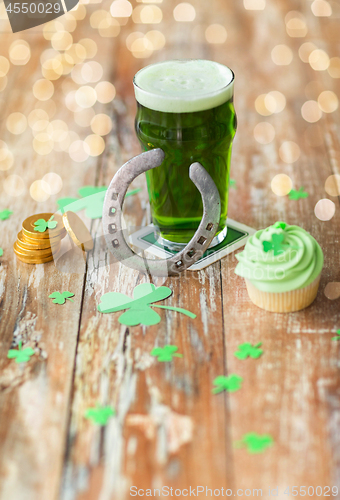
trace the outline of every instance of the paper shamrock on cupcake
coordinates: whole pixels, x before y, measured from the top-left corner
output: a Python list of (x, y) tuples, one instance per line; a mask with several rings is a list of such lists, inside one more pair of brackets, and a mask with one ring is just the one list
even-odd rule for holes
[(54, 219), (54, 215), (52, 215), (50, 219), (47, 221), (43, 219), (39, 219), (33, 223), (35, 227), (33, 231), (44, 232), (48, 229), (55, 229), (58, 223), (57, 221), (53, 220)]
[(151, 307), (166, 309), (179, 312), (192, 318), (196, 318), (196, 315), (184, 309), (170, 306), (158, 305), (154, 305), (153, 303), (167, 298), (172, 294), (172, 290), (165, 286), (158, 287), (149, 283), (143, 283), (135, 287), (133, 293), (133, 299), (119, 292), (110, 292), (105, 294), (101, 297), (101, 301), (98, 307), (99, 312), (104, 313), (111, 313), (126, 310), (118, 319), (119, 323), (129, 326), (135, 326), (139, 324), (148, 326), (156, 324), (160, 322), (161, 318), (158, 313), (154, 311)]
[(262, 243), (264, 252), (268, 252), (272, 249), (274, 253), (274, 257), (284, 252), (287, 245), (284, 245), (283, 242), (284, 238), (284, 234), (279, 234), (273, 233), (270, 241), (263, 241)]

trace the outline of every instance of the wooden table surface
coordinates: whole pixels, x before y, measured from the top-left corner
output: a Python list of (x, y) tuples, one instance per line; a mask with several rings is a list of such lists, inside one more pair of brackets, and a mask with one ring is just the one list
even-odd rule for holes
[[(327, 282), (340, 282), (339, 198), (328, 195), (324, 186), (330, 174), (340, 174), (339, 111), (322, 112), (314, 124), (300, 113), (305, 102), (313, 100), (312, 113), (318, 114), (316, 102), (323, 91), (340, 92), (339, 74), (340, 14), (338, 2), (284, 0), (192, 1), (196, 15), (194, 21), (176, 22), (172, 11), (178, 2), (167, 0), (155, 5), (164, 14), (161, 23), (140, 24), (138, 17), (144, 4), (133, 2), (134, 14), (122, 22), (119, 35), (113, 25), (111, 37), (101, 36), (92, 13), (110, 10), (110, 1), (88, 3), (58, 19), (76, 43), (87, 37), (94, 40), (98, 49), (93, 57), (103, 68), (101, 80), (114, 83), (117, 94), (112, 103), (93, 103), (94, 112), (110, 115), (114, 127), (105, 138), (105, 152), (77, 163), (66, 150), (42, 155), (34, 140), (37, 131), (21, 117), (22, 132), (13, 135), (8, 117), (18, 112), (28, 117), (34, 108), (47, 110), (48, 121), (61, 120), (68, 125), (71, 141), (92, 135), (90, 127), (78, 125), (66, 104), (68, 95), (83, 85), (96, 86), (97, 82), (77, 83), (77, 72), (53, 76), (54, 95), (46, 102), (33, 95), (33, 84), (44, 77), (42, 63), (55, 55), (45, 26), (12, 35), (1, 4), (0, 55), (9, 60), (13, 41), (25, 40), (30, 48), (30, 60), (19, 66), (12, 53), (8, 74), (0, 79), (0, 138), (12, 153), (15, 162), (7, 171), (0, 166), (0, 211), (9, 207), (14, 215), (0, 223), (0, 245), (5, 252), (0, 259), (0, 398), (0, 500), (106, 500), (130, 498), (130, 487), (146, 488), (228, 488), (238, 497), (256, 496), (252, 488), (261, 488), (263, 497), (278, 487), (278, 499), (290, 498), (292, 486), (340, 486), (340, 416), (339, 343), (330, 340), (340, 326), (340, 299), (330, 300), (323, 294)], [(197, 315), (196, 319), (160, 309), (161, 323), (148, 327), (126, 327), (118, 322), (119, 314), (101, 314), (96, 310), (101, 296), (111, 290), (131, 295), (136, 284), (148, 282), (147, 277), (114, 261), (107, 252), (99, 219), (90, 221), (82, 212), (96, 242), (86, 264), (77, 253), (68, 256), (68, 267), (59, 270), (53, 263), (33, 266), (17, 262), (12, 247), (23, 220), (32, 214), (56, 210), (58, 197), (76, 197), (78, 188), (85, 185), (108, 185), (117, 168), (141, 150), (134, 133), (135, 104), (131, 80), (137, 70), (151, 62), (182, 57), (212, 59), (230, 66), (235, 72), (235, 103), (238, 125), (233, 151), (231, 175), (238, 186), (230, 191), (229, 216), (258, 230), (280, 220), (302, 226), (318, 240), (324, 252), (325, 263), (317, 299), (311, 307), (293, 314), (276, 314), (263, 311), (250, 303), (243, 279), (233, 274), (236, 262), (234, 253), (203, 270), (172, 279), (157, 279), (153, 283), (170, 287), (174, 292), (166, 304), (185, 307)], [(140, 177), (132, 185), (143, 189), (126, 200), (125, 218), (130, 227), (149, 223), (145, 179)], [(162, 31), (166, 45), (160, 50), (132, 53), (126, 46), (128, 34)], [(274, 175), (287, 173), (296, 189), (303, 186), (310, 196), (298, 201), (275, 195), (270, 186)], [(248, 432), (271, 435), (275, 443), (263, 453), (254, 455), (233, 445)], [(42, 203), (31, 185), (51, 171), (58, 174), (64, 183), (61, 191)], [(243, 388), (234, 393), (211, 394), (215, 376), (234, 373), (244, 377)], [(287, 98), (282, 111), (272, 114), (269, 96), (267, 117), (255, 111), (256, 97), (276, 90)], [(117, 413), (103, 428), (84, 418), (87, 408), (97, 405), (111, 405)], [(264, 354), (258, 359), (238, 360), (233, 353), (242, 342), (263, 343)], [(162, 364), (149, 354), (153, 347), (175, 344), (184, 357)], [(6, 353), (20, 342), (37, 350), (26, 364), (16, 364)], [(327, 198), (336, 203), (335, 217), (321, 222), (313, 213), (317, 201)], [(254, 127), (262, 121), (273, 125), (276, 136), (266, 145), (254, 138)], [(74, 302), (56, 306), (47, 296), (55, 290), (75, 293)], [(287, 140), (297, 144), (301, 154), (295, 162), (283, 161)], [(301, 61), (312, 49), (326, 52), (315, 54), (315, 64)], [(227, 33), (216, 27), (205, 30), (214, 23), (225, 27)], [(328, 13), (331, 4), (332, 15), (320, 17), (314, 13)], [(143, 17), (150, 22), (150, 8)], [(335, 98), (326, 93), (326, 103)], [(327, 71), (327, 55), (332, 63)], [(320, 63), (324, 70), (312, 69)], [(0, 68), (6, 66), (0, 56)]]

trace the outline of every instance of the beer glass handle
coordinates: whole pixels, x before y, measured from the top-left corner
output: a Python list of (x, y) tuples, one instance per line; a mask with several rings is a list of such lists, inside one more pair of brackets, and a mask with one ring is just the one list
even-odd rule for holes
[(196, 262), (206, 251), (215, 235), (220, 221), (221, 205), (220, 197), (216, 186), (212, 178), (200, 163), (196, 162), (190, 165), (189, 177), (201, 193), (203, 204), (203, 217), (195, 234), (185, 248), (171, 258), (165, 259), (149, 260), (138, 255), (130, 248), (125, 239), (121, 220), (123, 203), (128, 187), (135, 178), (142, 173), (162, 165), (165, 155), (162, 149), (158, 148), (143, 153), (129, 160), (116, 173), (111, 181), (105, 197), (103, 211), (103, 225), (105, 238), (109, 249), (118, 260), (129, 267), (145, 273), (149, 273), (154, 276), (174, 276), (185, 270)]

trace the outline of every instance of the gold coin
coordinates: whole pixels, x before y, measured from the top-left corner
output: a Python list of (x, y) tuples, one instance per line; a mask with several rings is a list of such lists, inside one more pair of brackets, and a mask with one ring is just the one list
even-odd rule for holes
[(20, 243), (20, 246), (28, 250), (40, 250), (54, 248), (58, 246), (60, 244), (61, 240), (58, 236), (58, 238), (53, 238), (53, 240), (46, 239), (42, 240), (34, 240), (29, 238), (24, 235), (22, 231), (20, 231), (17, 236), (17, 242)]
[[(28, 217), (22, 224), (22, 229), (24, 234), (29, 237), (36, 239), (50, 239), (54, 237), (61, 236), (65, 231), (62, 217), (58, 214), (46, 213), (38, 214)], [(39, 227), (34, 224), (40, 220), (48, 221), (54, 215), (53, 221), (57, 222), (57, 226), (53, 229), (46, 229), (45, 231), (41, 232), (36, 229)]]
[(24, 256), (30, 256), (28, 257), (38, 258), (48, 256), (58, 249), (58, 246), (53, 248), (53, 250), (51, 247), (46, 249), (33, 249), (27, 248), (24, 246), (18, 241), (17, 240), (15, 244), (15, 249), (19, 252)]
[(41, 264), (46, 263), (58, 258), (59, 254), (59, 251), (46, 257), (36, 258), (28, 257), (23, 255), (14, 249), (14, 251), (18, 259), (23, 262), (30, 264)]
[(63, 214), (63, 222), (67, 232), (70, 236), (74, 243), (80, 248), (86, 251), (89, 251), (93, 249), (94, 243), (91, 235), (89, 231), (81, 219), (73, 212), (68, 211)]

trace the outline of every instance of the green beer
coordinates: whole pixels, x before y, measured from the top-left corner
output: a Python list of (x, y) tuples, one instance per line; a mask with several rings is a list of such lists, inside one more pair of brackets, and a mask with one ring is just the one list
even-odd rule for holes
[(137, 136), (144, 150), (160, 148), (165, 152), (165, 159), (161, 166), (147, 172), (146, 176), (151, 208), (152, 220), (160, 236), (168, 242), (170, 247), (176, 248), (186, 244), (192, 237), (196, 231), (202, 218), (203, 210), (201, 195), (189, 177), (189, 167), (194, 162), (200, 162), (212, 177), (218, 189), (221, 200), (221, 217), (217, 235), (212, 244), (216, 244), (225, 237), (228, 202), (228, 194), (231, 148), (236, 129), (236, 116), (233, 104), (233, 83), (234, 75), (230, 69), (212, 61), (195, 60), (169, 61), (148, 66), (137, 73), (134, 80), (137, 108), (137, 112), (135, 124)]

